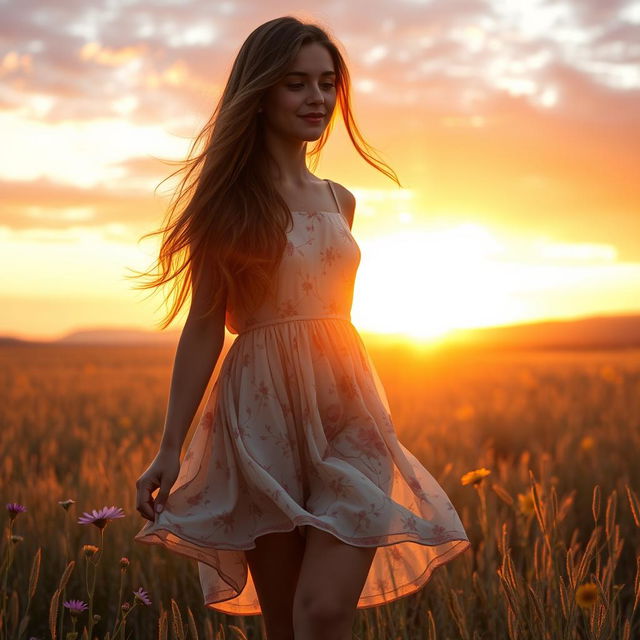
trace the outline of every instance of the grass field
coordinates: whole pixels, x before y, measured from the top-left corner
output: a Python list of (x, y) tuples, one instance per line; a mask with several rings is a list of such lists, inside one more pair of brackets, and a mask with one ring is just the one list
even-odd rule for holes
[[(419, 355), (406, 350), (369, 349), (387, 391), (398, 436), (436, 478), (456, 506), (473, 548), (438, 571), (422, 591), (385, 606), (357, 612), (354, 637), (361, 640), (504, 639), (538, 640), (601, 639), (629, 640), (640, 637), (637, 606), (640, 595), (640, 543), (637, 495), (640, 491), (640, 351), (512, 352), (445, 350)], [(67, 638), (73, 622), (62, 601), (85, 600), (95, 579), (92, 613), (99, 615), (92, 636), (112, 639), (121, 601), (132, 603), (117, 638), (263, 638), (260, 617), (239, 618), (204, 609), (195, 562), (158, 548), (132, 542), (144, 522), (135, 509), (135, 481), (154, 456), (162, 429), (174, 349), (162, 347), (106, 347), (35, 345), (0, 348), (0, 482), (3, 503), (19, 503), (28, 509), (13, 519), (3, 506), (1, 639)], [(126, 514), (103, 529), (76, 523), (81, 513), (115, 504)], [(462, 484), (463, 474), (483, 467), (491, 472), (475, 484)], [(79, 614), (76, 627), (80, 639), (90, 612)], [(141, 587), (149, 594), (150, 606), (132, 594)], [(56, 593), (67, 567), (66, 587)], [(76, 501), (65, 509), (60, 500)], [(122, 556), (130, 562), (121, 569)]]

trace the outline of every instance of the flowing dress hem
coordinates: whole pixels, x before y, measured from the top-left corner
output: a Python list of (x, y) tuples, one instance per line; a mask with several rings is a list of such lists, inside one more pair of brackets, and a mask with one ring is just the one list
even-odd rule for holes
[[(461, 542), (432, 560), (418, 580), (407, 585), (405, 589), (390, 590), (381, 594), (396, 593), (393, 597), (381, 600), (372, 596), (360, 598), (357, 605), (357, 609), (367, 609), (382, 606), (414, 594), (424, 587), (439, 567), (443, 566), (470, 548), (470, 541), (461, 539), (450, 539), (456, 541)], [(262, 615), (262, 611), (256, 612), (251, 605), (228, 605), (216, 606), (238, 597), (234, 596), (220, 600), (208, 600), (205, 596), (205, 607), (231, 615), (247, 616)], [(395, 542), (385, 546), (401, 543)], [(245, 610), (251, 606), (250, 612)], [(373, 599), (373, 602), (366, 602)]]
[[(262, 615), (262, 611), (255, 611), (254, 605), (222, 604), (238, 597), (246, 587), (246, 576), (243, 584), (237, 586), (228, 581), (219, 568), (199, 557), (195, 549), (168, 541), (166, 534), (170, 534), (186, 543), (205, 549), (213, 549), (225, 551), (243, 551), (255, 549), (255, 538), (271, 533), (288, 533), (301, 526), (311, 526), (331, 534), (346, 544), (362, 547), (382, 547), (409, 542), (426, 546), (438, 546), (453, 542), (458, 543), (444, 551), (429, 562), (421, 575), (413, 581), (387, 591), (359, 599), (357, 609), (361, 609), (383, 605), (412, 594), (421, 589), (430, 579), (435, 569), (449, 562), (471, 547), (468, 537), (451, 537), (444, 535), (439, 536), (436, 542), (430, 542), (423, 538), (405, 532), (357, 538), (344, 536), (331, 528), (328, 529), (318, 524), (318, 520), (306, 517), (293, 517), (294, 525), (287, 529), (268, 529), (253, 538), (254, 545), (249, 547), (225, 547), (205, 545), (182, 534), (178, 535), (172, 529), (159, 527), (152, 532), (134, 537), (135, 541), (150, 545), (160, 545), (175, 553), (203, 563), (213, 568), (221, 578), (235, 593), (228, 598), (211, 600), (209, 594), (204, 594), (204, 606), (231, 615), (249, 616), (254, 615)], [(373, 538), (387, 542), (362, 542)], [(394, 596), (388, 599), (383, 597), (390, 592)]]

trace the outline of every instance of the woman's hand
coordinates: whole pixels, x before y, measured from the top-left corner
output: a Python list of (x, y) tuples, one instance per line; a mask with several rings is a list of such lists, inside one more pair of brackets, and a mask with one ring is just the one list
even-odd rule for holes
[[(170, 490), (178, 477), (180, 466), (180, 452), (176, 450), (165, 450), (161, 449), (145, 472), (136, 480), (137, 493), (136, 508), (143, 517), (153, 522), (155, 518), (155, 512), (160, 512), (164, 506)], [(159, 487), (155, 502), (152, 496), (152, 492)]]

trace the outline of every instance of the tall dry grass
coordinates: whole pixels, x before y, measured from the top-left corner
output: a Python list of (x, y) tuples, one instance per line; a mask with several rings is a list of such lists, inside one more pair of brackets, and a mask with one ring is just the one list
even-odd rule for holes
[[(361, 640), (504, 639), (535, 640), (640, 638), (637, 616), (640, 560), (639, 516), (640, 352), (506, 352), (436, 351), (422, 356), (398, 349), (370, 349), (386, 388), (399, 437), (435, 476), (457, 507), (472, 543), (472, 549), (437, 571), (423, 591), (385, 606), (358, 611), (353, 637)], [(130, 609), (116, 636), (130, 638), (262, 638), (261, 618), (228, 616), (203, 608), (196, 563), (161, 549), (132, 542), (144, 522), (135, 510), (135, 480), (154, 455), (164, 418), (173, 349), (154, 347), (92, 347), (51, 345), (0, 348), (0, 483), (3, 503), (21, 503), (28, 509), (10, 522), (8, 510), (2, 509), (3, 557), (11, 550), (11, 564), (3, 567), (0, 638), (67, 638), (73, 623), (62, 601), (87, 598), (87, 584), (95, 580), (93, 636), (110, 639), (126, 600)], [(126, 517), (110, 522), (104, 529), (75, 523), (82, 512), (112, 505), (123, 507)], [(77, 617), (77, 638), (88, 637), (86, 611)], [(139, 588), (145, 589), (153, 603), (147, 607), (132, 595)], [(87, 544), (100, 547), (99, 555), (87, 555)], [(74, 499), (67, 511), (59, 502)]]

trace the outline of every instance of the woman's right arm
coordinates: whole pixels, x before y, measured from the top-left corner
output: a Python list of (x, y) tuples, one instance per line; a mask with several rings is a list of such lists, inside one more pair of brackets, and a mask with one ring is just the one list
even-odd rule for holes
[(180, 453), (185, 438), (224, 345), (224, 317), (219, 324), (205, 323), (190, 319), (186, 321), (178, 344), (174, 361), (168, 404), (163, 432), (159, 449), (163, 451)]
[[(226, 295), (212, 314), (205, 318), (200, 317), (212, 302), (212, 278), (202, 275), (192, 290), (191, 308), (180, 337), (174, 362), (164, 428), (158, 452), (152, 463), (136, 482), (137, 492), (136, 508), (142, 516), (153, 522), (156, 507), (162, 508), (179, 472), (182, 445), (224, 345), (225, 329)], [(160, 489), (154, 501), (151, 494), (156, 488)]]

